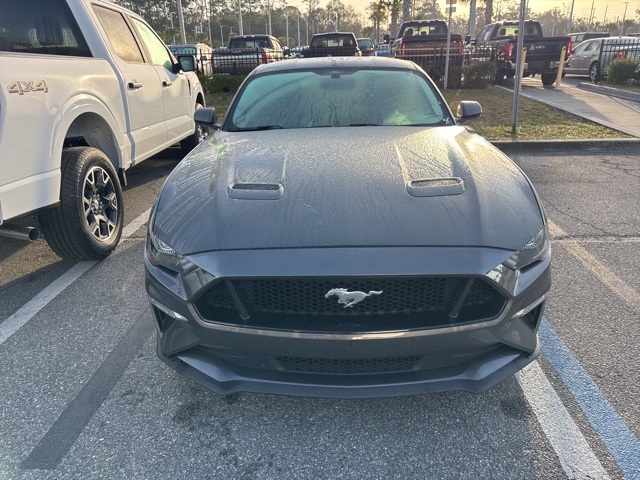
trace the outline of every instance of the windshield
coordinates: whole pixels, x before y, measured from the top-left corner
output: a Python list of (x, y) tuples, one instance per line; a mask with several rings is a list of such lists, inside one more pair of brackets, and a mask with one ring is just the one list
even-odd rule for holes
[(449, 113), (442, 105), (441, 97), (422, 74), (414, 71), (398, 69), (324, 69), (276, 72), (249, 78), (236, 97), (225, 120), (223, 130), (231, 131), (279, 128), (336, 127), (370, 125), (433, 125), (449, 121)]

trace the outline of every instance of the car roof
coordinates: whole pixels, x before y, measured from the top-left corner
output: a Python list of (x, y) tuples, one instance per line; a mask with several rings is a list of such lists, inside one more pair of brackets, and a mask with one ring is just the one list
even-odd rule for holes
[(260, 65), (249, 74), (249, 76), (270, 72), (292, 71), (319, 68), (360, 68), (364, 69), (369, 68), (396, 69), (417, 70), (417, 66), (411, 62), (394, 58), (367, 56), (358, 57), (354, 56), (345, 56), (343, 57), (295, 58), (284, 61), (276, 62)]

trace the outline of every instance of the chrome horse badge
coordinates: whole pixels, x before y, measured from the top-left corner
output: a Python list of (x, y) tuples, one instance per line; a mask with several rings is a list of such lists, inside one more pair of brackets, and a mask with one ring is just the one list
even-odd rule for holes
[(373, 295), (379, 295), (383, 293), (383, 291), (369, 291), (369, 293), (365, 293), (360, 291), (350, 292), (343, 288), (335, 288), (328, 291), (324, 298), (328, 298), (333, 295), (338, 296), (338, 304), (344, 304), (344, 308), (350, 307)]

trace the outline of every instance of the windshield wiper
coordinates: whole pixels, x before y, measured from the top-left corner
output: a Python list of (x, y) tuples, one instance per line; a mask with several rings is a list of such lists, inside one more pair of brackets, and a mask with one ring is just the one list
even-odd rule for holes
[(255, 131), (265, 130), (276, 129), (281, 129), (284, 127), (277, 125), (260, 125), (262, 126), (253, 127), (249, 127), (243, 128), (239, 127), (228, 130), (234, 132)]
[(371, 123), (355, 123), (353, 124), (349, 124), (350, 127), (367, 126), (379, 126), (379, 124)]
[(264, 130), (277, 129), (281, 129), (284, 127), (277, 125), (263, 125), (256, 127), (256, 130)]

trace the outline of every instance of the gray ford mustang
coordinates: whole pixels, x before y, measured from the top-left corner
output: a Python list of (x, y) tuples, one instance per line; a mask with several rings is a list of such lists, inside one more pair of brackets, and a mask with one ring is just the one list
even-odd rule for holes
[[(145, 254), (146, 286), (157, 328), (157, 353), (164, 362), (197, 382), (221, 394), (243, 391), (326, 397), (366, 397), (400, 395), (449, 390), (484, 391), (533, 361), (539, 353), (538, 329), (550, 283), (550, 243), (544, 213), (532, 185), (520, 169), (495, 147), (457, 123), (482, 113), (477, 102), (463, 102), (455, 118), (429, 77), (413, 63), (378, 57), (296, 59), (260, 66), (249, 75), (233, 100), (221, 126), (175, 168), (158, 195), (150, 219)], [(216, 115), (210, 108), (195, 112), (199, 123), (215, 129)]]

